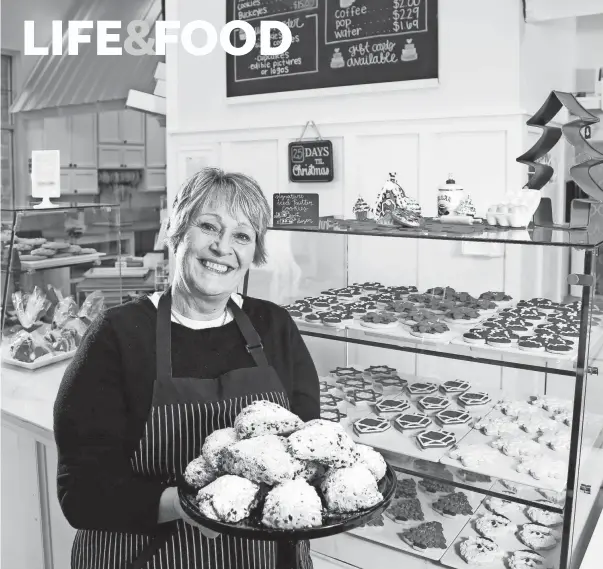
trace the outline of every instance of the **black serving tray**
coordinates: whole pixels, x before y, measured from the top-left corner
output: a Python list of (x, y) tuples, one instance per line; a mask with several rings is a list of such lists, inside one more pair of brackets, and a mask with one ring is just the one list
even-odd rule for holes
[[(301, 541), (325, 537), (341, 533), (365, 524), (385, 511), (389, 505), (395, 492), (397, 478), (392, 468), (388, 465), (386, 473), (377, 486), (383, 496), (383, 500), (371, 508), (351, 514), (341, 515), (324, 515), (322, 526), (297, 530), (289, 530), (268, 528), (261, 523), (263, 504), (263, 496), (259, 501), (258, 506), (254, 509), (249, 517), (237, 523), (229, 523), (213, 520), (201, 514), (196, 504), (197, 491), (184, 486), (179, 487), (179, 494), (181, 506), (187, 515), (196, 522), (207, 528), (220, 533), (249, 539), (273, 541)], [(319, 488), (316, 489), (324, 504), (324, 499)]]

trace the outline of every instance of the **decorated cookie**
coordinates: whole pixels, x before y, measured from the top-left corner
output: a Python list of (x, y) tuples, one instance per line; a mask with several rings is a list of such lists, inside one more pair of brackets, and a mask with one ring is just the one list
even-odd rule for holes
[(489, 335), (493, 333), (494, 327), (491, 328), (486, 327), (482, 328), (475, 328), (471, 329), (463, 334), (463, 340), (467, 343), (477, 345), (485, 345)]
[(454, 322), (469, 323), (473, 323), (478, 322), (480, 318), (480, 314), (477, 310), (464, 307), (457, 307), (446, 313), (445, 318), (449, 321)]
[(498, 452), (484, 444), (462, 444), (450, 450), (448, 454), (452, 458), (460, 461), (466, 468), (477, 468), (486, 463), (490, 463), (494, 461), (499, 457)]
[(358, 377), (362, 377), (362, 371), (352, 367), (337, 367), (329, 373), (336, 377), (351, 377), (353, 376)]
[(530, 457), (522, 458), (515, 468), (519, 472), (529, 472), (530, 475), (537, 480), (560, 481), (567, 477), (568, 465), (564, 460), (558, 460), (547, 457), (540, 456), (536, 457)]
[(459, 516), (466, 515), (464, 516), (472, 515), (473, 509), (469, 503), (466, 494), (462, 492), (453, 492), (437, 499), (432, 505), (433, 510), (446, 517), (453, 518)]
[(488, 497), (484, 502), (486, 506), (492, 513), (506, 517), (512, 517), (521, 512), (523, 506), (515, 502), (495, 497)]
[(518, 345), (519, 349), (522, 350), (532, 352), (545, 352), (545, 346), (544, 341), (537, 336), (533, 336), (519, 340)]
[(374, 390), (370, 389), (352, 389), (348, 392), (346, 392), (349, 400), (354, 404), (358, 405), (364, 403), (376, 403), (380, 396)]
[(438, 389), (438, 385), (434, 383), (428, 382), (415, 382), (407, 384), (407, 388), (408, 392), (412, 395), (421, 395), (435, 393)]
[(527, 569), (542, 568), (544, 567), (545, 559), (541, 555), (534, 551), (530, 550), (518, 550), (510, 553), (507, 562), (509, 569)]
[(515, 531), (516, 527), (507, 517), (496, 514), (484, 514), (475, 520), (474, 525), (477, 532), (483, 537), (491, 539), (507, 535)]
[(452, 403), (445, 397), (439, 396), (429, 395), (420, 398), (418, 402), (419, 406), (423, 409), (429, 411), (437, 411), (445, 409)]
[(437, 413), (436, 416), (437, 421), (444, 426), (451, 425), (459, 425), (468, 423), (470, 419), (470, 415), (467, 412), (458, 410), (450, 409), (446, 409)]
[(394, 501), (386, 511), (385, 515), (396, 523), (403, 524), (410, 521), (424, 521), (424, 515), (420, 501), (415, 497), (406, 497)]
[(391, 427), (391, 423), (387, 420), (381, 417), (365, 417), (365, 418), (355, 421), (353, 425), (354, 432), (359, 435), (373, 434), (385, 432)]
[(483, 432), (487, 436), (494, 436), (499, 437), (502, 435), (509, 435), (513, 436), (521, 433), (521, 430), (518, 424), (514, 422), (513, 418), (496, 414), (490, 414), (478, 421), (475, 426), (479, 430)]
[(455, 488), (445, 483), (430, 479), (423, 479), (419, 481), (418, 486), (425, 492), (429, 494), (443, 493), (447, 493), (454, 492)]
[(513, 457), (533, 457), (541, 454), (543, 450), (542, 446), (538, 443), (532, 440), (524, 440), (517, 438), (506, 437), (501, 446), (501, 450), (505, 455)]
[[(559, 513), (553, 512), (536, 507), (528, 507), (525, 512), (527, 517), (533, 522), (547, 526), (555, 526), (563, 523), (563, 515)], [(544, 505), (552, 507), (558, 507), (557, 504), (545, 500), (537, 501)]]
[(548, 431), (541, 435), (538, 440), (539, 442), (548, 446), (554, 450), (561, 451), (568, 451), (570, 447), (571, 437), (570, 429), (565, 429), (557, 431)]
[(374, 380), (376, 384), (381, 385), (385, 389), (402, 389), (408, 384), (407, 380), (400, 377), (396, 375), (390, 376), (377, 378)]
[(467, 391), (471, 387), (469, 383), (465, 381), (461, 380), (449, 380), (442, 383), (439, 388), (444, 393), (461, 393)]
[(462, 558), (470, 565), (475, 564), (481, 565), (485, 564), (492, 563), (502, 556), (502, 552), (498, 545), (491, 539), (483, 537), (469, 537), (459, 544), (459, 552)]
[(456, 436), (450, 432), (442, 430), (435, 430), (431, 429), (422, 432), (417, 435), (417, 440), (419, 444), (423, 449), (434, 448), (445, 448), (452, 445), (456, 442)]
[(395, 374), (397, 372), (396, 368), (390, 367), (386, 365), (378, 365), (376, 366), (370, 366), (364, 370), (365, 373), (370, 375), (373, 377), (379, 377), (379, 376)]
[(551, 528), (537, 524), (525, 524), (520, 526), (517, 535), (518, 539), (527, 546), (535, 550), (545, 550), (552, 549), (557, 545), (559, 538), (559, 534)]
[(411, 404), (405, 399), (383, 399), (375, 405), (376, 410), (381, 414), (400, 414), (409, 409)]
[(494, 302), (509, 302), (513, 300), (511, 296), (502, 291), (489, 291), (481, 294), (479, 298), (484, 299), (490, 300)]
[(361, 316), (360, 321), (361, 325), (372, 328), (392, 328), (398, 326), (398, 319), (390, 313), (380, 312), (370, 312)]
[(450, 330), (446, 324), (437, 322), (439, 323), (423, 323), (417, 324), (411, 327), (410, 331), (411, 335), (422, 338), (431, 338), (443, 336), (447, 332)]
[(431, 424), (431, 420), (428, 416), (421, 413), (414, 413), (404, 413), (395, 419), (395, 425), (400, 429), (404, 431), (409, 430), (423, 429)]
[(423, 551), (434, 548), (444, 550), (448, 547), (443, 532), (443, 525), (439, 522), (425, 522), (415, 527), (405, 530), (401, 535), (402, 539), (412, 547), (419, 551)]
[(346, 415), (342, 413), (336, 408), (321, 408), (320, 413), (320, 418), (326, 420), (338, 423), (343, 419)]
[(395, 499), (412, 498), (417, 496), (417, 492), (416, 483), (415, 479), (411, 478), (398, 478), (394, 497)]
[(458, 397), (458, 401), (464, 405), (472, 407), (477, 406), (484, 405), (491, 401), (490, 397), (487, 393), (483, 392), (465, 392)]

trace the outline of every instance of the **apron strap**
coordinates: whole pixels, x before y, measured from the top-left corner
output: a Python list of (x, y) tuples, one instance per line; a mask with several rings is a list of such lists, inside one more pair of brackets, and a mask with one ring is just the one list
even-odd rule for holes
[(261, 339), (246, 313), (230, 298), (228, 304), (232, 312), (234, 318), (246, 342), (246, 348), (254, 360), (255, 364), (259, 367), (268, 367), (269, 364), (264, 351)]
[[(157, 380), (161, 382), (172, 381), (171, 336), (171, 287), (168, 287), (161, 296), (158, 303), (158, 308), (156, 332), (156, 358)], [(246, 343), (246, 348), (258, 367), (268, 367), (269, 363), (266, 357), (261, 339), (246, 313), (229, 297), (228, 307), (231, 311), (241, 333)]]
[(173, 531), (175, 531), (177, 526), (175, 522), (169, 522), (161, 525), (159, 529), (153, 537), (148, 545), (144, 547), (139, 556), (129, 565), (127, 569), (144, 569), (157, 552), (168, 540)]

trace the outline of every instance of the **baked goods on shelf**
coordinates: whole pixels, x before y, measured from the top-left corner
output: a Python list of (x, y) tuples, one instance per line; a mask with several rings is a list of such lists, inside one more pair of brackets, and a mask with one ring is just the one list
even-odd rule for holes
[(320, 526), (322, 522), (322, 503), (315, 489), (304, 480), (298, 479), (287, 481), (271, 489), (266, 496), (264, 504), (262, 522), (267, 527), (289, 530)]
[(517, 527), (507, 517), (499, 514), (484, 514), (474, 519), (474, 526), (477, 533), (484, 537), (492, 539), (514, 532)]
[(367, 220), (370, 212), (370, 208), (367, 202), (360, 196), (359, 196), (355, 203), (353, 207), (353, 212), (357, 220), (361, 220), (362, 221)]
[(422, 551), (432, 548), (446, 549), (447, 545), (443, 530), (443, 525), (439, 522), (425, 522), (416, 527), (405, 530), (402, 534), (402, 539), (413, 548)]
[(452, 433), (447, 431), (430, 429), (422, 432), (417, 435), (417, 440), (419, 444), (423, 449), (436, 448), (445, 448), (452, 445), (456, 442), (456, 436)]
[(398, 324), (398, 318), (390, 313), (382, 312), (370, 312), (360, 317), (360, 325), (371, 328), (395, 328)]
[(499, 557), (501, 557), (503, 553), (499, 546), (491, 539), (483, 537), (468, 537), (459, 545), (459, 552), (462, 558), (469, 564), (488, 564), (493, 562)]
[(519, 527), (517, 534), (518, 539), (527, 546), (535, 550), (545, 550), (554, 548), (557, 544), (560, 538), (559, 533), (551, 528), (537, 524), (525, 524)]
[(394, 501), (386, 511), (386, 516), (396, 523), (403, 524), (412, 521), (423, 521), (425, 517), (420, 501), (415, 497), (405, 497)]
[(380, 417), (365, 417), (354, 422), (353, 427), (354, 432), (358, 435), (372, 434), (385, 432), (387, 430), (391, 427), (390, 421)]
[(473, 514), (473, 508), (469, 503), (466, 494), (462, 492), (453, 492), (438, 498), (432, 505), (433, 509), (444, 516), (453, 518), (460, 515), (464, 515), (467, 516)]
[(425, 414), (413, 412), (407, 412), (409, 413), (404, 413), (397, 417), (394, 422), (395, 426), (403, 431), (410, 430), (423, 429), (431, 424), (431, 419)]

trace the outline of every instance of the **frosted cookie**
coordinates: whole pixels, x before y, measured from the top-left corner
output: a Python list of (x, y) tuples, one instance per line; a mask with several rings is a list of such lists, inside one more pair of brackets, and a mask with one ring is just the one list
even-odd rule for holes
[(466, 495), (462, 492), (453, 492), (439, 498), (432, 504), (432, 508), (443, 516), (445, 517), (452, 518), (462, 515), (468, 516), (473, 514), (473, 508), (469, 503)]
[(462, 393), (470, 389), (471, 385), (467, 382), (462, 380), (450, 380), (442, 383), (439, 387), (440, 391), (447, 394)]
[(377, 403), (380, 397), (378, 393), (371, 389), (351, 389), (350, 391), (346, 391), (348, 401), (356, 405), (368, 404), (373, 403)]
[[(525, 512), (527, 517), (533, 522), (547, 526), (554, 526), (563, 523), (563, 515), (558, 513), (549, 511), (536, 507), (528, 507)], [(543, 500), (538, 502), (546, 505), (556, 507), (555, 503)]]
[(447, 431), (427, 430), (417, 435), (417, 440), (419, 444), (423, 449), (434, 448), (445, 448), (452, 445), (456, 442), (456, 436), (452, 433)]
[(445, 409), (450, 406), (451, 402), (445, 397), (428, 395), (428, 396), (421, 397), (418, 401), (418, 405), (423, 409), (427, 411), (437, 411)]
[(519, 527), (517, 534), (518, 539), (525, 545), (536, 550), (545, 550), (552, 549), (557, 545), (559, 538), (558, 533), (548, 527), (536, 524), (525, 524)]
[(357, 444), (356, 449), (360, 455), (359, 462), (368, 468), (374, 476), (376, 481), (378, 482), (386, 475), (387, 465), (382, 455), (369, 446), (361, 444)]
[(374, 381), (376, 384), (382, 386), (386, 390), (390, 390), (403, 389), (407, 385), (408, 381), (396, 375), (375, 378)]
[(325, 326), (332, 327), (340, 327), (343, 322), (342, 318), (339, 316), (335, 314), (331, 313), (329, 313), (322, 318), (322, 322)]
[(552, 480), (561, 481), (567, 476), (568, 464), (564, 461), (560, 460), (556, 460), (541, 456), (533, 459), (529, 458), (523, 459), (516, 467), (517, 472), (529, 472), (530, 475), (537, 480)]
[(415, 479), (411, 478), (399, 478), (398, 476), (394, 499), (411, 498), (417, 496), (417, 485)]
[(546, 351), (544, 341), (535, 336), (527, 338), (523, 339), (518, 342), (518, 346), (520, 350), (531, 352), (542, 352)]
[(507, 517), (496, 514), (484, 514), (476, 519), (474, 522), (474, 526), (477, 533), (486, 538), (492, 539), (506, 535), (515, 531), (516, 527)]
[(486, 404), (491, 401), (490, 397), (487, 393), (483, 392), (465, 392), (458, 397), (458, 401), (465, 406), (469, 406), (471, 407), (478, 406)]
[(569, 429), (565, 429), (561, 431), (549, 431), (541, 435), (538, 440), (539, 442), (548, 446), (554, 450), (565, 451), (569, 450), (571, 441), (571, 434)]
[(498, 449), (502, 451), (503, 445), (510, 444), (520, 442), (526, 442), (533, 441), (532, 437), (528, 434), (523, 431), (516, 432), (504, 433), (491, 441), (490, 444), (491, 447)]
[(416, 382), (412, 383), (408, 383), (406, 388), (410, 395), (421, 395), (435, 393), (438, 389), (437, 384), (429, 382)]
[(444, 426), (449, 425), (460, 425), (468, 423), (470, 419), (470, 414), (464, 411), (450, 409), (446, 409), (437, 413), (436, 416), (437, 421)]
[(523, 506), (517, 503), (499, 498), (493, 497), (487, 497), (484, 503), (489, 510), (495, 514), (506, 517), (511, 517), (522, 511)]
[(545, 345), (546, 351), (558, 355), (566, 355), (572, 352), (574, 349), (573, 345), (566, 342), (555, 340), (548, 340)]
[(321, 407), (320, 411), (320, 415), (321, 419), (331, 422), (335, 423), (339, 423), (346, 415), (340, 412), (336, 407), (332, 408), (323, 408)]
[(518, 418), (518, 422), (521, 428), (528, 433), (534, 435), (548, 431), (558, 429), (558, 424), (552, 419), (540, 415), (533, 414), (529, 415), (523, 415)]
[(564, 411), (559, 413), (558, 413), (553, 416), (553, 419), (558, 422), (564, 424), (568, 426), (571, 426), (573, 414), (573, 412), (570, 412)]
[(564, 399), (548, 396), (543, 396), (532, 400), (532, 405), (542, 408), (549, 411), (553, 414), (563, 412), (572, 412), (573, 408), (573, 402), (570, 400)]
[(462, 558), (469, 564), (487, 564), (496, 561), (502, 554), (501, 550), (495, 542), (488, 538), (480, 537), (468, 537), (459, 545), (459, 552)]
[(370, 312), (360, 317), (360, 324), (365, 327), (381, 329), (386, 328), (396, 328), (399, 324), (397, 317), (390, 313), (380, 312)]
[[(487, 345), (494, 347), (510, 347), (513, 343), (512, 338), (501, 330), (498, 330), (488, 335), (486, 341)], [(516, 342), (518, 338), (515, 336)]]
[(307, 314), (304, 318), (305, 321), (311, 323), (318, 323), (322, 322), (322, 319), (320, 315), (315, 313), (309, 313), (311, 314)]
[(532, 440), (527, 440), (515, 439), (510, 437), (505, 439), (500, 449), (505, 455), (513, 457), (534, 457), (540, 455), (542, 452), (542, 446), (538, 443)]
[(363, 375), (362, 371), (352, 367), (337, 367), (333, 370), (330, 371), (331, 375), (337, 378), (348, 377), (362, 377)]
[(375, 434), (387, 431), (391, 426), (390, 422), (384, 418), (380, 417), (365, 417), (354, 422), (353, 427), (354, 432), (358, 435)]
[(541, 555), (534, 551), (528, 550), (518, 550), (511, 553), (507, 559), (507, 562), (509, 569), (523, 569), (544, 568), (545, 559)]
[(523, 414), (538, 413), (538, 408), (526, 401), (504, 400), (499, 402), (496, 407), (502, 411), (507, 416), (516, 418)]
[(478, 310), (462, 307), (456, 307), (446, 313), (445, 320), (453, 323), (470, 324), (479, 322), (481, 316)]
[(421, 502), (415, 497), (409, 497), (395, 500), (386, 511), (385, 515), (394, 522), (400, 524), (405, 524), (412, 521), (424, 521), (424, 513), (422, 509)]
[(410, 404), (408, 400), (404, 399), (384, 399), (375, 404), (375, 408), (379, 414), (388, 416), (401, 414), (402, 413), (410, 408)]
[(385, 375), (395, 374), (397, 372), (396, 368), (393, 368), (386, 365), (379, 365), (375, 366), (370, 366), (364, 370), (365, 373), (370, 375), (374, 377)]
[(411, 327), (410, 334), (416, 337), (427, 339), (440, 337), (450, 330), (446, 324), (442, 323), (420, 323), (422, 324), (417, 324)]
[(463, 334), (463, 340), (467, 343), (475, 345), (485, 345), (488, 337), (492, 333), (492, 329), (484, 327), (485, 328), (474, 328)]
[(449, 456), (454, 459), (459, 460), (466, 468), (477, 468), (486, 463), (491, 463), (495, 461), (499, 458), (499, 454), (493, 449), (485, 445), (479, 444), (463, 444), (449, 451)]
[(427, 427), (431, 424), (431, 419), (427, 415), (420, 413), (404, 413), (396, 418), (394, 422), (395, 426), (403, 431), (410, 430), (421, 429)]
[(507, 434), (514, 434), (521, 433), (520, 426), (516, 423), (511, 421), (508, 417), (497, 415), (492, 416), (488, 415), (487, 416), (478, 421), (475, 426), (477, 430), (481, 430), (486, 436), (499, 436)]
[(423, 551), (434, 548), (446, 550), (447, 546), (446, 540), (443, 533), (443, 525), (439, 522), (425, 522), (416, 527), (405, 530), (400, 536), (405, 542), (418, 551)]

